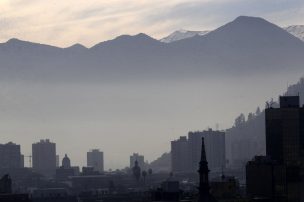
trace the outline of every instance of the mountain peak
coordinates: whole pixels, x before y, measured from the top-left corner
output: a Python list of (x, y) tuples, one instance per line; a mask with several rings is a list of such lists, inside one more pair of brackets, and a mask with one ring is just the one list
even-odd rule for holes
[(156, 40), (151, 37), (143, 33), (138, 33), (140, 34), (132, 35), (122, 35), (115, 38), (114, 40), (134, 40), (138, 39), (143, 40)]
[(159, 41), (143, 33), (138, 33), (140, 34), (132, 35), (122, 35), (115, 38), (115, 39), (99, 43), (92, 47), (92, 49), (100, 48), (108, 46), (115, 47), (121, 47), (126, 46), (124, 47), (131, 46), (135, 46), (133, 47), (142, 46), (148, 46), (152, 44), (155, 44), (160, 43)]
[(83, 45), (79, 43), (77, 43), (73, 45), (66, 48), (67, 49), (76, 49), (79, 50), (86, 49), (88, 48)]
[(13, 44), (26, 43), (32, 43), (30, 42), (24, 41), (16, 38), (12, 38), (10, 39), (5, 43), (9, 44)]
[(264, 19), (260, 17), (248, 16), (239, 16), (233, 21), (241, 21), (256, 20), (260, 20), (267, 21), (265, 20)]
[(16, 38), (12, 38), (8, 40), (7, 43), (15, 42), (22, 41)]
[(264, 19), (259, 17), (243, 16), (239, 16), (231, 22), (226, 25), (244, 26), (249, 27), (249, 26), (252, 27), (259, 26), (257, 27), (264, 26), (269, 26), (270, 24), (274, 25), (273, 24)]

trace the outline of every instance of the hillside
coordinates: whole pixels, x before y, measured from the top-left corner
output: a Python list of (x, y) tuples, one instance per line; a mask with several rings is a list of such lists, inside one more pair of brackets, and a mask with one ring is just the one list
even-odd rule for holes
[[(243, 114), (236, 118), (235, 125), (229, 129), (226, 130), (226, 151), (229, 162), (230, 165), (240, 167), (244, 166), (248, 160), (252, 159), (256, 155), (266, 155), (266, 145), (265, 122), (265, 112), (263, 111), (257, 110), (257, 112), (249, 114), (247, 120)], [(299, 95), (302, 106), (304, 103), (304, 78), (301, 78), (297, 83), (288, 87), (287, 91), (282, 94), (289, 95)]]

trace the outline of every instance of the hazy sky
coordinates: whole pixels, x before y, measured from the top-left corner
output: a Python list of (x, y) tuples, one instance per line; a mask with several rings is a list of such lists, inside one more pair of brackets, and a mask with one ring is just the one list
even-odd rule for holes
[(304, 24), (304, 1), (300, 0), (187, 0), (172, 0), (168, 1), (160, 0), (67, 0), (60, 1), (56, 0), (0, 0), (0, 41), (5, 41), (13, 37), (36, 42), (45, 43), (61, 46), (68, 46), (75, 43), (81, 43), (87, 46), (91, 46), (97, 43), (114, 37), (123, 34), (135, 34), (141, 32), (146, 33), (156, 38), (160, 38), (177, 29), (206, 30), (213, 29), (232, 20), (239, 15), (259, 16), (282, 26), (293, 24)]
[[(60, 83), (13, 81), (0, 81), (0, 143), (12, 141), (22, 145), (22, 152), (28, 156), (31, 152), (31, 144), (43, 138), (48, 138), (57, 143), (57, 150), (61, 157), (66, 153), (70, 156), (73, 165), (85, 165), (86, 153), (89, 149), (99, 148), (105, 152), (105, 168), (121, 168), (128, 165), (129, 154), (140, 151), (150, 162), (170, 149), (170, 141), (186, 134), (190, 130), (202, 130), (219, 124), (222, 130), (233, 125), (234, 118), (242, 112), (246, 113), (254, 111), (257, 106), (263, 107), (266, 100), (276, 97), (285, 90), (287, 82), (294, 84), (301, 75), (279, 75), (273, 74), (272, 77), (227, 78), (219, 76), (215, 79), (205, 79), (181, 81), (139, 81), (132, 83), (97, 84), (88, 82)], [(65, 47), (78, 42), (89, 47), (99, 42), (110, 39), (122, 34), (136, 34), (141, 32), (160, 38), (178, 29), (201, 30), (211, 30), (228, 22), (240, 15), (259, 16), (279, 25), (304, 24), (304, 0), (204, 0), (198, 1), (176, 0), (61, 0), (0, 0), (0, 41), (4, 42), (11, 38), (15, 38)]]

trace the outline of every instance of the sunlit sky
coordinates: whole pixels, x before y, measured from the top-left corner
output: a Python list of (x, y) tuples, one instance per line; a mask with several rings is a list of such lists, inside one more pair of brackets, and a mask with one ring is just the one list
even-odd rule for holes
[(34, 42), (45, 43), (63, 47), (69, 46), (76, 43), (80, 43), (89, 47), (99, 42), (107, 40), (122, 34), (135, 34), (142, 32), (147, 34), (155, 38), (161, 38), (174, 31), (179, 29), (200, 30), (208, 30), (213, 29), (230, 21), (240, 15), (259, 16), (282, 26), (294, 24), (304, 24), (304, 1), (300, 0), (191, 0), (172, 0), (168, 1), (160, 0), (67, 0), (60, 1), (56, 0), (0, 0), (0, 41), (4, 42), (11, 38), (17, 38)]

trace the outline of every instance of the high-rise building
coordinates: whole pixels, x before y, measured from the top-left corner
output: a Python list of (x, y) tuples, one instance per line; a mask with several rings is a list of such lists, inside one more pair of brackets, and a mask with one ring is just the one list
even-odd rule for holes
[(247, 163), (246, 169), (247, 187), (247, 193), (252, 198), (267, 198), (271, 201), (303, 201), (304, 196), (302, 193), (304, 178), (303, 174), (304, 162), (304, 107), (300, 108), (299, 96), (284, 96), (280, 98), (280, 108), (273, 108), (270, 103), (265, 111), (266, 125), (266, 151), (267, 157), (258, 157)]
[(266, 109), (266, 153), (272, 160), (276, 160), (280, 163), (294, 164), (298, 164), (299, 162), (303, 162), (304, 158), (304, 108), (299, 108), (299, 96), (284, 96), (280, 98), (280, 108), (274, 108), (270, 107)]
[(226, 164), (225, 149), (225, 132), (219, 131), (215, 131), (211, 129), (205, 131), (189, 132), (188, 135), (189, 153), (189, 157), (190, 171), (195, 172), (196, 172), (198, 163), (200, 162), (201, 148), (201, 139), (204, 138), (205, 142), (206, 155), (208, 163), (209, 169), (212, 171), (222, 171), (223, 167), (224, 169)]
[(133, 168), (135, 165), (135, 161), (139, 162), (138, 163), (138, 166), (143, 170), (145, 170), (146, 165), (145, 167), (145, 165), (144, 156), (137, 153), (133, 153), (130, 157), (130, 168)]
[(45, 139), (47, 140), (39, 140), (41, 141), (33, 144), (32, 145), (32, 154), (33, 168), (35, 171), (48, 177), (50, 177), (54, 176), (56, 169), (56, 144), (49, 141), (49, 139)]
[(172, 172), (189, 172), (189, 146), (188, 141), (186, 136), (181, 136), (180, 139), (172, 141), (171, 142), (171, 168)]
[(98, 150), (99, 149), (94, 149), (88, 152), (87, 153), (87, 166), (92, 167), (93, 167), (94, 171), (103, 172), (104, 170), (104, 159), (103, 152)]
[(20, 150), (20, 145), (15, 144), (15, 143), (10, 142), (6, 144), (0, 144), (0, 168), (9, 168), (7, 169), (14, 168), (18, 168), (22, 167), (22, 158)]

